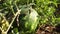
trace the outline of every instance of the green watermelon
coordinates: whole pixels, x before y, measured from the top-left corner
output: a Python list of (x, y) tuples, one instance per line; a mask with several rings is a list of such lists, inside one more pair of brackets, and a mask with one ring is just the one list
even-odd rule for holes
[(35, 31), (36, 28), (38, 24), (38, 16), (37, 18), (38, 14), (37, 11), (36, 11), (33, 9), (31, 9), (31, 13), (26, 17), (27, 21), (26, 19), (25, 25), (26, 29), (29, 29), (29, 31)]

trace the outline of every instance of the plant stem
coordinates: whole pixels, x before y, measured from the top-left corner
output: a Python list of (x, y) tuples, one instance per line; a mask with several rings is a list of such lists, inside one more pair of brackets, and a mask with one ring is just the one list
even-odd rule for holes
[(14, 21), (17, 16), (18, 15), (19, 15), (21, 10), (17, 9), (18, 11), (15, 15), (15, 16), (11, 22), (7, 30), (6, 31), (7, 34)]

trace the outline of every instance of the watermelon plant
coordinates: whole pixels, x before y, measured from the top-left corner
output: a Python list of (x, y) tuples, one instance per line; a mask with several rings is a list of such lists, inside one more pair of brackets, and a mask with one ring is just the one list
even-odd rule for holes
[[(58, 8), (59, 0), (0, 0), (0, 30), (1, 32), (0, 32), (1, 34), (35, 34), (38, 27), (40, 27), (41, 25), (45, 25), (46, 24), (54, 26), (54, 27), (57, 26), (58, 24), (60, 24), (60, 15), (59, 15), (60, 13), (58, 13), (59, 11), (57, 11), (58, 9), (57, 9)], [(57, 9), (57, 10), (56, 9)]]

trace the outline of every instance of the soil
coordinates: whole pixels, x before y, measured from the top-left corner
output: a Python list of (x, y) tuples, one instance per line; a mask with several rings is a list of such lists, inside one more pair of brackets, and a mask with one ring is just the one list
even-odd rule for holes
[(55, 27), (54, 27), (50, 25), (43, 25), (41, 26), (37, 29), (36, 34), (60, 34), (59, 31), (60, 33), (60, 26), (58, 25)]

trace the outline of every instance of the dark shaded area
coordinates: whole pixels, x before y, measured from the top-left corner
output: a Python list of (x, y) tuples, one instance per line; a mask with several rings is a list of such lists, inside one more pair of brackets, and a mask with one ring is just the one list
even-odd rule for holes
[(0, 4), (3, 4), (5, 0), (0, 0)]
[(54, 13), (55, 17), (58, 18), (60, 17), (60, 4), (58, 4), (56, 8), (56, 11)]
[(56, 32), (60, 32), (60, 24), (58, 24), (55, 29)]

